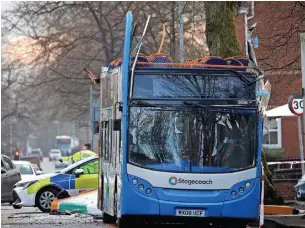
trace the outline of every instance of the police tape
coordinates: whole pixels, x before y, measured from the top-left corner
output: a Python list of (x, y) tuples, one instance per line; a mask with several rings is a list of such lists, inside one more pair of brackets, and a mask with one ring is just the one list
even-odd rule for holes
[(261, 195), (260, 210), (260, 216), (259, 227), (262, 228), (264, 224), (264, 167), (262, 163), (261, 165), (262, 169), (261, 184)]
[(305, 161), (278, 161), (276, 162), (267, 162), (267, 165), (282, 164), (298, 164), (305, 163)]

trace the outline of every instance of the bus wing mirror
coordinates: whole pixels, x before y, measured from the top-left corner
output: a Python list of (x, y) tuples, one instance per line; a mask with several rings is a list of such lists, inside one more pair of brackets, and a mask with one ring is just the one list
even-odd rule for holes
[(116, 131), (120, 131), (121, 129), (121, 119), (115, 119), (113, 125), (113, 130)]

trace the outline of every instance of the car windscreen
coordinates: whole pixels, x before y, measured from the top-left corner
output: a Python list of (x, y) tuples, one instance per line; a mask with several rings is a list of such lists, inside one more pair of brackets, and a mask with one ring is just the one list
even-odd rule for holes
[(33, 171), (30, 165), (28, 164), (15, 164), (16, 167), (19, 172), (24, 175), (29, 175), (33, 174)]
[(40, 151), (38, 150), (34, 150), (36, 151), (31, 151), (32, 154), (40, 154)]

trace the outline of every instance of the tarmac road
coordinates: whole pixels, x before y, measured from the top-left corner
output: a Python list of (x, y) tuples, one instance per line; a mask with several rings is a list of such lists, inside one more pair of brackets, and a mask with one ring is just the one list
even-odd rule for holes
[(71, 215), (51, 215), (47, 213), (43, 213), (38, 210), (40, 209), (34, 208), (29, 208), (15, 209), (11, 206), (2, 204), (1, 207), (1, 222), (2, 228), (50, 228), (54, 227), (73, 228), (81, 228), (85, 226), (86, 228), (107, 227), (116, 227), (112, 225), (106, 225), (99, 221), (95, 221), (91, 216), (77, 215), (79, 214)]
[(59, 171), (62, 169), (55, 169), (55, 161), (50, 162), (48, 157), (44, 157), (42, 163), (41, 161), (41, 165), (40, 165), (42, 169), (43, 173), (50, 173)]

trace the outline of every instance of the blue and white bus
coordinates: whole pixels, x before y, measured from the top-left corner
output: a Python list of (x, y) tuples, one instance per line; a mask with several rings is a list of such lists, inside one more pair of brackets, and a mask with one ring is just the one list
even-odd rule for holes
[[(245, 227), (247, 223), (259, 219), (261, 192), (261, 158), (262, 122), (260, 100), (256, 93), (259, 89), (262, 82), (255, 68), (248, 67), (248, 59), (239, 57), (226, 59), (212, 57), (175, 65), (169, 56), (160, 54), (149, 56), (139, 55), (138, 58), (131, 57), (132, 15), (130, 11), (126, 17), (125, 39), (123, 58), (112, 62), (100, 76), (101, 100), (100, 137), (100, 204), (105, 224), (117, 220), (119, 227), (128, 227), (138, 221), (180, 221), (197, 220), (203, 223), (222, 224), (226, 227)], [(132, 67), (134, 58), (137, 62), (133, 71)]]

